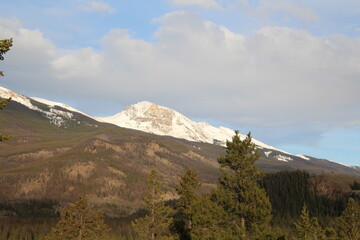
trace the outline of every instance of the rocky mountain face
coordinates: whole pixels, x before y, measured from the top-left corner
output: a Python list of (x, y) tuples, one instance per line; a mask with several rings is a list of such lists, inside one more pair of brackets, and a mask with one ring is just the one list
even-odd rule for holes
[[(100, 121), (114, 124), (121, 127), (133, 129), (155, 134), (158, 135), (170, 136), (196, 142), (201, 142), (225, 146), (226, 141), (231, 140), (235, 130), (223, 127), (215, 127), (205, 122), (195, 122), (174, 110), (145, 101), (126, 107), (124, 110), (113, 116), (107, 117), (95, 118)], [(259, 149), (267, 149), (266, 155), (271, 156), (281, 161), (290, 161), (294, 158), (301, 158), (307, 160), (311, 159), (302, 155), (294, 156), (284, 151), (275, 148), (253, 138), (253, 142), (257, 145)], [(239, 134), (242, 140), (246, 138), (246, 135)]]
[(204, 122), (196, 122), (192, 121), (181, 114), (171, 109), (148, 102), (144, 101), (127, 107), (122, 111), (114, 116), (98, 118), (98, 120), (114, 124), (121, 127), (139, 130), (159, 135), (166, 135), (184, 139), (191, 141), (199, 142), (214, 143), (214, 141), (221, 142), (226, 142), (226, 139), (231, 139), (231, 137), (234, 133), (234, 131), (223, 127), (216, 128)]
[[(221, 128), (216, 128), (204, 123), (195, 123), (172, 110), (145, 102), (135, 106), (128, 107), (125, 111), (114, 116), (113, 119), (127, 119), (127, 126), (119, 127), (87, 115), (69, 106), (41, 99), (27, 97), (4, 88), (0, 88), (0, 98), (12, 98), (12, 100), (0, 114), (0, 132), (12, 136), (11, 140), (0, 143), (0, 201), (22, 199), (55, 199), (61, 202), (73, 201), (80, 194), (88, 194), (92, 202), (100, 206), (107, 213), (119, 216), (134, 212), (141, 205), (145, 186), (144, 182), (151, 169), (156, 168), (165, 183), (168, 199), (175, 197), (173, 186), (184, 169), (189, 168), (196, 170), (200, 175), (205, 190), (213, 186), (219, 175), (218, 157), (224, 154), (224, 147), (214, 144), (208, 144), (215, 139), (222, 141), (226, 139), (216, 136), (217, 131), (232, 137), (232, 131)], [(302, 169), (313, 173), (335, 173), (360, 176), (360, 170), (325, 160), (304, 156), (294, 156), (266, 145), (257, 144), (261, 156), (257, 164), (267, 172)], [(172, 132), (191, 133), (192, 141), (180, 138), (165, 136)], [(132, 129), (128, 126), (137, 126), (140, 131)], [(148, 133), (141, 128), (147, 128), (154, 132)], [(207, 133), (206, 129), (213, 130)]]

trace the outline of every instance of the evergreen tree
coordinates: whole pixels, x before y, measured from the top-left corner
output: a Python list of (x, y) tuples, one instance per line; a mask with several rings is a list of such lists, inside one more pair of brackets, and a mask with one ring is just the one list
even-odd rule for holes
[(165, 206), (163, 193), (161, 190), (161, 186), (156, 170), (152, 170), (148, 178), (147, 183), (147, 192), (144, 200), (146, 204), (146, 209), (149, 213), (145, 217), (137, 219), (132, 222), (132, 225), (135, 231), (138, 235), (141, 240), (171, 240), (176, 238), (171, 234), (170, 229), (173, 222), (172, 216), (174, 212), (172, 208), (168, 206)]
[[(10, 47), (12, 47), (12, 43), (13, 43), (12, 39), (3, 39), (5, 40), (0, 40), (0, 60), (4, 60), (4, 59), (3, 55), (10, 50)], [(1, 70), (0, 72), (0, 76), (4, 76), (3, 72)]]
[(190, 233), (192, 229), (192, 221), (194, 214), (194, 210), (195, 204), (198, 199), (197, 192), (201, 185), (198, 177), (195, 171), (190, 170), (186, 170), (181, 177), (179, 185), (176, 186), (176, 191), (179, 196), (176, 207), (178, 212), (180, 216), (182, 229), (181, 230), (181, 239), (190, 239)]
[(239, 232), (231, 228), (231, 219), (222, 207), (217, 204), (217, 203), (210, 200), (209, 195), (199, 195), (198, 191), (201, 185), (199, 178), (195, 171), (190, 170), (186, 170), (181, 177), (179, 185), (176, 186), (176, 190), (179, 195), (179, 198), (176, 205), (177, 213), (180, 220), (178, 223), (180, 226), (178, 230), (180, 234), (180, 239), (185, 240), (185, 239), (198, 240), (227, 240), (238, 239)]
[[(12, 45), (12, 39), (3, 39), (5, 40), (0, 40), (0, 60), (4, 60), (4, 59), (3, 55), (10, 50), (10, 48)], [(0, 110), (2, 110), (5, 106), (11, 99), (0, 99)], [(3, 141), (11, 139), (9, 138), (11, 137), (7, 136), (0, 134), (0, 141)], [(3, 72), (1, 70), (0, 72), (0, 76), (4, 76)]]
[(242, 233), (240, 229), (234, 229), (234, 224), (232, 224), (232, 219), (226, 211), (219, 205), (215, 202), (210, 200), (209, 196), (203, 195), (197, 199), (193, 206), (192, 226), (190, 234), (191, 240), (239, 240)]
[(355, 240), (360, 240), (360, 203), (354, 199), (353, 198), (349, 198), (347, 206), (344, 211), (342, 216), (338, 218), (336, 222), (337, 222), (336, 226), (338, 234), (340, 238), (340, 239)]
[(219, 180), (219, 186), (214, 196), (220, 204), (226, 211), (232, 215), (234, 224), (236, 229), (244, 229), (245, 233), (243, 237), (259, 238), (267, 232), (271, 217), (271, 205), (268, 197), (264, 189), (260, 188), (257, 182), (264, 175), (254, 163), (260, 157), (252, 140), (250, 132), (245, 139), (241, 140), (238, 131), (235, 131), (235, 136), (233, 136), (232, 141), (227, 141), (226, 146), (226, 155), (219, 158), (218, 161), (220, 163), (222, 175)]
[(324, 230), (321, 228), (316, 217), (310, 218), (309, 213), (309, 212), (306, 205), (304, 205), (304, 206), (301, 213), (300, 218), (295, 224), (297, 232), (298, 232), (298, 239), (301, 240), (324, 240), (326, 239)]
[(76, 202), (63, 209), (61, 215), (60, 220), (57, 224), (52, 230), (50, 234), (45, 238), (48, 240), (65, 240), (63, 239), (72, 240), (99, 240), (108, 239), (108, 233), (109, 229), (104, 222), (103, 218), (102, 213), (98, 211), (94, 211), (89, 205), (87, 196), (81, 198)]

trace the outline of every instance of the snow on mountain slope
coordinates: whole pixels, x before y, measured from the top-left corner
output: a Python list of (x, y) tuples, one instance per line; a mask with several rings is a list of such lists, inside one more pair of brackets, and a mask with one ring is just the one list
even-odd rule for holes
[[(195, 122), (187, 118), (183, 115), (171, 109), (164, 107), (145, 101), (124, 108), (124, 110), (113, 116), (107, 117), (99, 117), (95, 119), (100, 121), (114, 124), (121, 127), (139, 130), (159, 135), (166, 135), (193, 141), (200, 142), (224, 144), (227, 140), (231, 140), (234, 133), (234, 131), (228, 128), (222, 127), (216, 127), (204, 122)], [(259, 147), (278, 151), (290, 155), (290, 154), (263, 143), (253, 138), (253, 142)], [(245, 139), (246, 135), (240, 135), (241, 140)]]
[(70, 106), (65, 104), (48, 100), (36, 97), (31, 97), (31, 99), (49, 106), (49, 107), (53, 107), (57, 106), (68, 110), (70, 111), (79, 113), (88, 117), (92, 118), (94, 118), (90, 116)]
[[(50, 101), (44, 99), (38, 98), (30, 98), (0, 86), (0, 98), (11, 98), (11, 100), (19, 103), (23, 105), (32, 110), (42, 113), (49, 121), (51, 123), (57, 126), (62, 126), (67, 127), (67, 120), (73, 121), (77, 121), (74, 118), (74, 112), (80, 113), (86, 116), (91, 117), (76, 109), (64, 104)], [(38, 102), (46, 105), (47, 107), (36, 106), (35, 102)], [(60, 107), (65, 110), (54, 109), (55, 106)]]
[(11, 98), (12, 101), (15, 101), (33, 110), (35, 110), (39, 111), (40, 109), (33, 105), (31, 103), (30, 99), (27, 97), (17, 93), (5, 88), (0, 86), (0, 97), (3, 98)]

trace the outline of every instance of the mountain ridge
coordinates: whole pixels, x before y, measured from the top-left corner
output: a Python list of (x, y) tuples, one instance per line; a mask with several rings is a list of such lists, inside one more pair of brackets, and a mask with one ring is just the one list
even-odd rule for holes
[[(13, 101), (20, 103), (30, 109), (38, 112), (44, 115), (53, 124), (59, 127), (67, 127), (70, 125), (79, 125), (83, 117), (91, 119), (84, 122), (90, 126), (98, 127), (96, 122), (109, 123), (117, 126), (141, 131), (163, 136), (170, 136), (195, 142), (200, 142), (220, 145), (224, 146), (226, 141), (231, 139), (235, 131), (225, 127), (215, 127), (205, 122), (196, 122), (191, 120), (173, 109), (157, 105), (148, 101), (144, 101), (128, 106), (122, 111), (110, 117), (93, 117), (74, 108), (65, 104), (35, 97), (30, 98), (0, 86), (0, 97), (5, 98), (11, 97)], [(257, 146), (263, 156), (283, 162), (290, 162), (295, 160), (299, 160), (308, 162), (317, 158), (300, 154), (294, 155), (271, 146), (252, 138), (253, 141)], [(243, 139), (247, 136), (240, 134), (240, 138)], [(344, 166), (357, 170), (357, 167)], [(340, 163), (335, 163), (341, 165), (345, 165)]]

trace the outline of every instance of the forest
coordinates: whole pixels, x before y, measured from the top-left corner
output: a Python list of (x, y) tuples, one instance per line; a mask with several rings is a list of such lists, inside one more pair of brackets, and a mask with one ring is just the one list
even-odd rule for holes
[(246, 139), (241, 141), (237, 131), (232, 140), (227, 142), (226, 154), (218, 159), (221, 169), (221, 173), (216, 186), (209, 192), (201, 192), (201, 181), (197, 173), (190, 169), (184, 171), (175, 187), (178, 198), (174, 200), (166, 200), (161, 178), (154, 168), (148, 176), (144, 201), (145, 208), (140, 210), (134, 215), (123, 218), (108, 218), (100, 211), (90, 204), (87, 196), (80, 196), (79, 200), (61, 209), (55, 200), (32, 200), (0, 203), (0, 239), (12, 240), (17, 239), (121, 239), (134, 240), (157, 239), (170, 240), (175, 239), (208, 240), (277, 239), (339, 239), (360, 240), (360, 199), (357, 190), (359, 185), (356, 181), (350, 186), (353, 190), (353, 194), (345, 194), (335, 187), (327, 186), (327, 191), (325, 195), (321, 187), (325, 180), (320, 176), (313, 176), (303, 171), (286, 171), (266, 174), (260, 171), (255, 163), (259, 156), (249, 134)]

